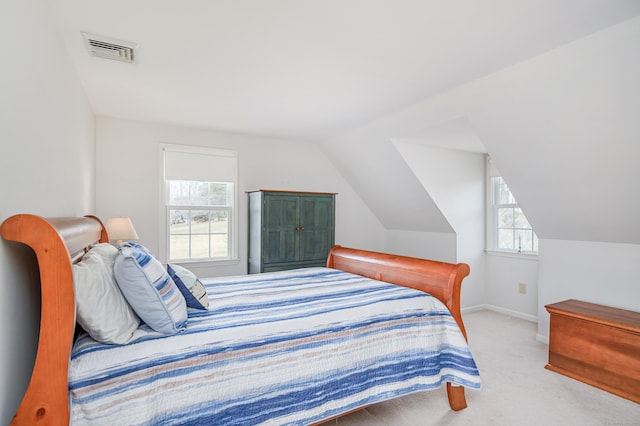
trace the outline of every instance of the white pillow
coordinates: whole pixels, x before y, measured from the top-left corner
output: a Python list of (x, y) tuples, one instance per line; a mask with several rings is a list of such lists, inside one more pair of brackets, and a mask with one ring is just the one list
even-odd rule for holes
[(149, 327), (158, 332), (166, 334), (173, 334), (185, 329), (187, 321), (187, 309), (185, 300), (181, 293), (160, 262), (152, 256), (146, 248), (138, 244), (129, 242), (120, 245), (119, 252), (114, 264), (114, 272), (117, 283), (125, 297), (135, 312)]
[(77, 321), (86, 332), (95, 340), (103, 343), (116, 344), (126, 344), (131, 340), (133, 333), (138, 327), (140, 321), (122, 294), (115, 280), (113, 273), (113, 260), (106, 264), (105, 259), (114, 259), (117, 254), (117, 249), (109, 244), (104, 243), (95, 246), (85, 254), (81, 261), (71, 267), (73, 271)]
[(116, 258), (119, 252), (118, 249), (109, 243), (98, 243), (91, 247), (90, 251), (95, 253), (101, 257), (105, 265), (108, 269), (115, 282), (115, 276), (113, 276), (113, 266)]

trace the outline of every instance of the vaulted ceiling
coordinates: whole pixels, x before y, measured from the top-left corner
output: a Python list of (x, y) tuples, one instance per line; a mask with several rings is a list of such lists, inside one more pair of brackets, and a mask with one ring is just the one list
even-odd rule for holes
[[(387, 229), (450, 232), (452, 227), (393, 146), (394, 139), (491, 154), (541, 238), (640, 243), (640, 198), (626, 195), (639, 189), (640, 117), (640, 60), (638, 56), (640, 0), (306, 0), (191, 0), (187, 2), (164, 0), (111, 1), (81, 0), (48, 0), (50, 12), (93, 110), (97, 115), (318, 142)], [(84, 43), (82, 31), (137, 44), (133, 64), (92, 57)]]
[[(95, 113), (99, 115), (308, 140), (323, 140), (418, 101), (522, 61), (640, 13), (640, 3), (636, 0), (317, 0), (135, 0), (49, 0), (49, 7)], [(132, 64), (90, 57), (81, 35), (82, 31), (138, 44)]]
[[(326, 149), (338, 159), (337, 163), (362, 195), (373, 197), (374, 190), (385, 194), (406, 186), (406, 178), (400, 173), (389, 173), (387, 179), (381, 179), (370, 170), (381, 171), (393, 156), (388, 153), (393, 140), (410, 141), (437, 146), (465, 146), (469, 152), (484, 147), (506, 180), (540, 238), (640, 244), (640, 168), (640, 57), (637, 53), (640, 42), (640, 17), (636, 17), (502, 70), (429, 98), (326, 141)], [(406, 209), (399, 210), (396, 206), (412, 205), (412, 200), (428, 195), (414, 190), (398, 200), (404, 204), (383, 203), (379, 199), (367, 202), (377, 206), (377, 216), (411, 223)], [(436, 230), (441, 218), (436, 214), (428, 215), (424, 210), (420, 230)], [(346, 159), (340, 159), (342, 153), (348, 154)]]

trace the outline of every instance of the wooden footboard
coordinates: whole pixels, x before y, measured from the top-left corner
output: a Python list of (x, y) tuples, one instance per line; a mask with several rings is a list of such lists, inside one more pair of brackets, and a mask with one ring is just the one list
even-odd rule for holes
[[(347, 248), (337, 245), (332, 248), (328, 256), (327, 267), (341, 270), (374, 279), (423, 291), (430, 294), (440, 300), (449, 310), (456, 321), (463, 335), (467, 339), (466, 330), (462, 319), (460, 307), (460, 294), (462, 281), (470, 272), (470, 267), (464, 263), (455, 264), (397, 255)], [(447, 383), (447, 394), (450, 406), (455, 412), (467, 407), (464, 388)]]
[(460, 294), (462, 280), (471, 273), (469, 266), (464, 263), (455, 264), (390, 254), (347, 248), (337, 245), (332, 248), (328, 256), (327, 267), (341, 270), (374, 279), (420, 290), (430, 294), (440, 300), (449, 310), (458, 324), (465, 338), (467, 337), (460, 310)]

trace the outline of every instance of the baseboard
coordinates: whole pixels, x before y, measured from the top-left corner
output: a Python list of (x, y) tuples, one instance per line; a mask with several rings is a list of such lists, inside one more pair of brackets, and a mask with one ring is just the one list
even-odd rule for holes
[[(536, 323), (538, 322), (538, 318), (532, 315), (519, 312), (503, 308), (488, 304), (482, 304), (473, 306), (460, 309), (463, 314), (485, 310), (489, 310), (510, 316)], [(537, 342), (538, 341), (547, 345), (549, 344), (549, 336), (547, 336), (537, 333), (535, 338)]]
[(536, 340), (540, 342), (548, 345), (549, 343), (549, 336), (542, 335), (540, 334), (536, 334)]
[(472, 307), (461, 308), (462, 314), (484, 310), (489, 310), (521, 319), (537, 323), (538, 321), (537, 316), (532, 315), (519, 312), (489, 304), (479, 304), (481, 305), (470, 306)]
[(487, 304), (481, 304), (479, 305), (475, 305), (470, 307), (462, 308), (461, 309), (461, 313), (468, 313), (480, 311), (489, 309)]

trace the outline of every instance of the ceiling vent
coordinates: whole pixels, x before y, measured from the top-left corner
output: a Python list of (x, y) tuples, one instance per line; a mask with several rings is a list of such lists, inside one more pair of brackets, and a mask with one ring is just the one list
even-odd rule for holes
[(130, 63), (132, 63), (134, 59), (134, 49), (137, 48), (138, 44), (103, 36), (82, 32), (86, 44), (89, 51), (92, 56), (120, 61)]

